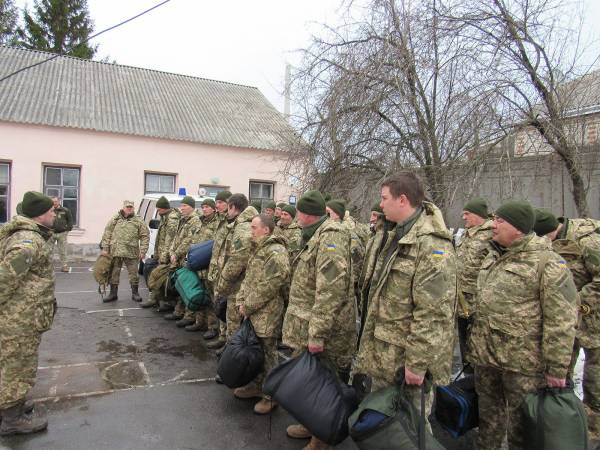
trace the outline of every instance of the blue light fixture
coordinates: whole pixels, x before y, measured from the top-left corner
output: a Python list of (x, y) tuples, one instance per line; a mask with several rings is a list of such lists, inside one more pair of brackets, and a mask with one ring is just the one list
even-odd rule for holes
[(187, 195), (186, 190), (186, 188), (184, 187), (180, 187), (178, 191), (178, 195), (182, 196), (186, 196)]

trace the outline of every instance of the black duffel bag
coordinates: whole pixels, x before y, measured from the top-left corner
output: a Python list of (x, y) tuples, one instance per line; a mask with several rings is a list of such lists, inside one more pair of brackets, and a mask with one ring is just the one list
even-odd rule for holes
[(212, 255), (212, 251), (214, 242), (213, 240), (207, 240), (190, 246), (187, 256), (187, 267), (194, 271), (198, 271), (208, 269)]
[(143, 263), (143, 272), (142, 274), (146, 283), (147, 287), (148, 285), (148, 281), (151, 273), (158, 265), (158, 259), (152, 258), (147, 258)]
[(214, 311), (216, 316), (220, 321), (225, 322), (226, 322), (227, 303), (227, 297), (217, 297), (219, 298), (215, 299), (214, 306)]
[(435, 404), (435, 415), (436, 419), (439, 423), (452, 437), (457, 438), (465, 434), (470, 430), (477, 427), (479, 423), (478, 406), (478, 398), (475, 389), (475, 382), (474, 375), (470, 374), (459, 380), (462, 371), (451, 384), (444, 386), (440, 386), (436, 387)]
[(322, 355), (314, 355), (306, 351), (300, 355), (285, 362), (270, 371), (264, 383), (263, 390), (265, 394), (269, 395), (315, 436), (330, 445), (336, 445), (343, 441), (348, 435), (348, 418), (359, 404), (353, 388), (341, 382), (335, 368)]
[(245, 319), (238, 330), (227, 344), (219, 360), (217, 372), (225, 385), (231, 388), (238, 388), (246, 385), (255, 379), (263, 369), (264, 365), (264, 351), (260, 341), (255, 332), (250, 319)]

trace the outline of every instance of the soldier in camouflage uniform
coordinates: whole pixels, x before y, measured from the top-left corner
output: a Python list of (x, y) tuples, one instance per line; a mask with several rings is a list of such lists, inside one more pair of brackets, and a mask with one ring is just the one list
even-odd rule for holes
[[(456, 246), (456, 250), (458, 262), (458, 297), (457, 320), (460, 349), (463, 365), (467, 362), (467, 344), (475, 310), (475, 301), (477, 289), (477, 279), (482, 262), (489, 249), (489, 242), (492, 237), (491, 222), (488, 218), (488, 209), (486, 199), (476, 198), (464, 204), (462, 217), (465, 223), (466, 230), (460, 241)], [(464, 368), (465, 372), (472, 373), (474, 369), (469, 365)]]
[[(160, 265), (169, 264), (170, 260), (169, 250), (172, 242), (177, 233), (180, 219), (180, 211), (171, 207), (169, 202), (166, 197), (162, 196), (156, 203), (156, 207), (160, 220), (160, 224), (158, 228), (152, 257), (157, 260)], [(148, 308), (156, 306), (160, 307), (163, 304), (167, 303), (165, 296), (164, 287), (163, 288), (150, 292), (150, 298), (144, 302), (140, 303), (140, 307), (144, 308)], [(163, 307), (162, 311), (170, 308)]]
[[(384, 181), (381, 190), (381, 205), (387, 220), (396, 223), (395, 227), (384, 236), (379, 236), (382, 247), (378, 254), (368, 290), (368, 310), (361, 337), (355, 372), (371, 376), (374, 391), (392, 385), (403, 378), (407, 385), (407, 394), (417, 409), (421, 410), (420, 393), (425, 377), (429, 374), (435, 384), (446, 384), (450, 375), (453, 345), (456, 296), (456, 261), (451, 235), (447, 229), (440, 211), (435, 205), (424, 201), (424, 192), (421, 182), (412, 172), (402, 172)], [(426, 398), (426, 417), (429, 416), (433, 399), (430, 391)]]
[(0, 229), (0, 413), (2, 420), (0, 427), (0, 435), (22, 434), (40, 431), (47, 427), (47, 421), (42, 412), (33, 408), (33, 403), (25, 401), (25, 397), (35, 383), (38, 361), (38, 352), (42, 333), (50, 329), (57, 308), (54, 293), (54, 273), (51, 256), (51, 248), (48, 244), (55, 216), (51, 199), (39, 193), (30, 191), (24, 195), (21, 214), (16, 216)]
[(52, 197), (56, 218), (53, 227), (53, 233), (51, 241), (53, 245), (56, 243), (58, 247), (61, 269), (62, 272), (69, 272), (69, 269), (67, 265), (66, 255), (67, 239), (68, 232), (72, 230), (73, 226), (73, 219), (70, 210), (62, 206), (61, 206), (59, 197)]
[(239, 309), (240, 315), (251, 320), (255, 331), (262, 344), (265, 356), (265, 362), (263, 370), (251, 384), (234, 390), (234, 395), (239, 398), (263, 398), (253, 407), (256, 414), (268, 414), (277, 404), (262, 394), (262, 385), (267, 373), (278, 365), (277, 339), (281, 328), (284, 304), (283, 299), (284, 287), (287, 285), (290, 273), (290, 267), (285, 238), (273, 235), (274, 221), (267, 214), (262, 214), (253, 218), (251, 223), (252, 239), (255, 245), (255, 249), (248, 262), (248, 268), (239, 292), (239, 297), (242, 301)]
[(250, 225), (253, 218), (258, 214), (255, 208), (248, 205), (248, 201), (244, 194), (233, 194), (228, 201), (228, 220), (232, 221), (226, 225), (225, 241), (217, 259), (218, 275), (215, 285), (215, 298), (227, 297), (227, 330), (226, 335), (228, 341), (241, 325), (238, 309), (243, 301), (238, 294), (240, 287), (245, 275), (252, 246)]
[(112, 257), (112, 270), (110, 282), (110, 292), (108, 297), (104, 298), (102, 302), (111, 302), (118, 299), (118, 288), (121, 268), (124, 264), (127, 269), (132, 292), (132, 300), (139, 302), (143, 301), (138, 292), (139, 280), (138, 268), (139, 261), (144, 259), (149, 247), (149, 229), (142, 219), (134, 213), (134, 202), (126, 200), (121, 210), (110, 219), (104, 230), (101, 243), (102, 255)]
[(569, 373), (571, 377), (581, 348), (585, 354), (583, 381), (584, 403), (588, 416), (588, 429), (593, 448), (600, 448), (600, 222), (590, 219), (578, 219), (556, 218), (547, 210), (536, 210), (536, 221), (535, 230), (538, 235), (548, 237), (552, 242), (553, 249), (564, 258), (573, 275), (575, 285), (579, 293), (581, 303), (579, 313), (579, 323)]
[(302, 231), (299, 225), (295, 222), (296, 210), (292, 205), (284, 205), (281, 209), (280, 218), (273, 233), (276, 236), (284, 236), (287, 242), (287, 248), (290, 259), (290, 263), (292, 263), (297, 255), (299, 253), (302, 239)]
[[(352, 264), (350, 251), (351, 239), (347, 229), (340, 223), (327, 219), (324, 199), (319, 191), (307, 191), (298, 202), (296, 220), (302, 228), (302, 249), (297, 257), (290, 288), (289, 301), (283, 324), (283, 343), (294, 349), (296, 355), (306, 349), (312, 353), (324, 352), (336, 367), (342, 379), (347, 381), (351, 362), (356, 343), (356, 313), (353, 299)], [(296, 438), (306, 438), (311, 435), (303, 425), (291, 425), (287, 430), (288, 436)], [(330, 448), (313, 436), (308, 448)]]
[[(201, 226), (199, 217), (196, 213), (195, 208), (195, 201), (193, 197), (189, 196), (185, 196), (182, 200), (179, 208), (181, 216), (178, 228), (176, 235), (173, 239), (169, 251), (169, 260), (171, 268), (174, 271), (185, 266), (185, 260), (190, 246), (197, 241), (197, 237)], [(183, 300), (179, 299), (172, 313), (166, 314), (164, 320), (174, 320), (178, 321), (184, 318), (186, 312), (186, 308)], [(187, 316), (192, 316), (190, 312)]]
[[(202, 215), (200, 218), (201, 225), (197, 240), (199, 242), (203, 242), (209, 240), (213, 240), (219, 224), (219, 218), (215, 210), (216, 207), (214, 199), (208, 198), (203, 200), (201, 205), (202, 211)], [(201, 308), (195, 313), (194, 322), (185, 326), (186, 331), (192, 332), (213, 330), (214, 333), (218, 328), (218, 320), (215, 315), (213, 306), (206, 306)], [(203, 270), (197, 273), (206, 286), (207, 282), (208, 270)], [(213, 294), (207, 289), (210, 294)]]
[[(214, 238), (213, 250), (211, 260), (208, 271), (208, 276), (207, 280), (209, 288), (212, 292), (213, 306), (216, 306), (216, 298), (214, 294), (214, 289), (219, 273), (219, 269), (217, 262), (222, 251), (224, 251), (225, 240), (228, 232), (227, 225), (229, 223), (228, 216), (228, 206), (227, 202), (232, 194), (228, 191), (222, 191), (217, 194), (215, 201), (218, 217), (218, 223)], [(216, 337), (220, 338), (215, 341), (208, 343), (206, 348), (213, 349), (218, 349), (224, 346), (226, 341), (226, 322), (219, 321), (219, 328), (218, 333), (211, 332), (214, 330), (209, 330), (204, 334), (205, 339), (212, 339)]]
[(263, 208), (265, 214), (268, 215), (273, 218), (275, 213), (276, 207), (276, 203), (273, 201), (270, 201), (266, 202)]
[(523, 449), (522, 411), (520, 407), (526, 395), (535, 392), (545, 385), (552, 387), (564, 387), (572, 351), (576, 328), (578, 296), (571, 274), (564, 260), (553, 251), (547, 239), (537, 237), (533, 231), (535, 217), (533, 209), (527, 202), (514, 200), (506, 202), (496, 210), (492, 227), (493, 239), (489, 252), (482, 264), (478, 278), (477, 307), (469, 343), (470, 359), (475, 366), (475, 385), (478, 396), (479, 412), (479, 431), (477, 449), (499, 449), (507, 432), (509, 449)]

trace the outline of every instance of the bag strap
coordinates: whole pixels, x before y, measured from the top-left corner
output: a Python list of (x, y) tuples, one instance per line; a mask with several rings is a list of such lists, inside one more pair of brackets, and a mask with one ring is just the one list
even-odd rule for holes
[(426, 436), (425, 427), (426, 429), (425, 420), (425, 379), (422, 384), (420, 389), (421, 399), (421, 403), (419, 425), (419, 450), (426, 450)]
[(543, 404), (546, 393), (545, 389), (541, 389), (538, 393), (536, 427), (536, 440), (537, 448), (541, 449), (545, 449), (545, 435), (543, 415)]

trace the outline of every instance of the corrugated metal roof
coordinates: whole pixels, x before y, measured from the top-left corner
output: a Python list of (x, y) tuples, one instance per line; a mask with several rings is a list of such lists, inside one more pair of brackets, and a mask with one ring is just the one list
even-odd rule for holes
[[(60, 56), (55, 59), (20, 73), (0, 83), (0, 120), (14, 122), (86, 129), (116, 133), (230, 146), (274, 150), (286, 150), (294, 139), (294, 131), (257, 88), (140, 68)], [(26, 66), (45, 60), (54, 55), (50, 53), (0, 46), (0, 78)]]

